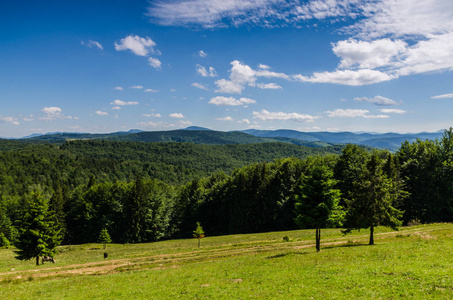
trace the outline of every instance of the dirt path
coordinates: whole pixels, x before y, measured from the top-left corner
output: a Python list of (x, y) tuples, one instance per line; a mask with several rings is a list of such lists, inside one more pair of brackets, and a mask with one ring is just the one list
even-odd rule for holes
[[(232, 245), (225, 247), (214, 249), (168, 254), (163, 254), (134, 258), (128, 258), (102, 261), (54, 267), (48, 267), (44, 268), (0, 273), (0, 282), (7, 279), (23, 279), (27, 278), (60, 277), (108, 274), (130, 270), (155, 269), (176, 268), (185, 263), (211, 260), (213, 261), (230, 257), (246, 255), (256, 253), (262, 253), (276, 251), (291, 251), (309, 248), (313, 248), (315, 246), (312, 240), (283, 243), (263, 243), (255, 242), (242, 248), (236, 249)], [(336, 246), (351, 243), (349, 242), (360, 243), (367, 242), (369, 237), (368, 234), (357, 236), (322, 240), (322, 247)], [(416, 228), (405, 230), (402, 232), (394, 232), (380, 233), (375, 235), (376, 240), (383, 239), (404, 233), (409, 234), (426, 235), (430, 232), (437, 229), (433, 228)]]

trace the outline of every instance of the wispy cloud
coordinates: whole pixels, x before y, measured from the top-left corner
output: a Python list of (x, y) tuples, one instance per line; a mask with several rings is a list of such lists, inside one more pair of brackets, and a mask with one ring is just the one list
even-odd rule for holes
[(138, 104), (140, 103), (136, 101), (125, 101), (117, 99), (110, 103), (111, 105), (120, 106), (139, 105)]
[(218, 75), (213, 67), (209, 67), (207, 70), (205, 67), (198, 64), (196, 65), (197, 69), (196, 69), (199, 74), (204, 77), (215, 77)]
[(255, 100), (248, 98), (243, 98), (237, 99), (233, 97), (231, 97), (218, 96), (210, 99), (209, 104), (211, 104), (219, 106), (246, 106), (249, 104), (255, 104), (256, 102)]
[(369, 111), (368, 110), (360, 109), (336, 109), (332, 111), (325, 111), (328, 115), (328, 117), (339, 117), (354, 118), (358, 117), (367, 118), (387, 118), (390, 116), (384, 115), (369, 115)]
[(134, 85), (136, 86), (132, 86), (129, 88), (134, 89), (143, 89), (143, 86), (139, 85)]
[(108, 112), (100, 111), (99, 110), (95, 112), (97, 115), (104, 116), (108, 116), (109, 115)]
[(181, 113), (173, 113), (169, 115), (169, 117), (173, 118), (182, 119), (186, 117)]
[(231, 122), (235, 120), (232, 118), (233, 117), (227, 116), (223, 118), (217, 118), (214, 120), (223, 121), (229, 121)]
[(204, 90), (208, 90), (208, 88), (204, 85), (201, 83), (192, 83), (191, 86)]
[(357, 97), (353, 99), (354, 101), (359, 102), (367, 102), (380, 106), (391, 106), (401, 104), (401, 102), (399, 103), (396, 101), (379, 95), (372, 98), (362, 97)]
[(158, 90), (150, 89), (145, 89), (145, 92), (151, 92), (155, 93), (159, 91)]
[(13, 117), (7, 116), (1, 116), (0, 114), (0, 123), (10, 123), (14, 125), (20, 125), (20, 123), (16, 120), (18, 119)]
[(102, 44), (98, 42), (93, 40), (89, 40), (88, 42), (81, 41), (81, 45), (84, 45), (90, 48), (94, 48), (93, 47), (97, 48), (101, 50), (103, 50), (103, 48)]
[(434, 96), (431, 97), (431, 99), (444, 99), (453, 98), (453, 93), (451, 94), (446, 94)]
[(199, 56), (205, 58), (203, 57), (207, 57), (207, 53), (202, 50), (201, 49), (198, 53)]
[(116, 86), (114, 89), (118, 90), (122, 90), (120, 91), (124, 90), (124, 88), (120, 86)]
[(380, 109), (379, 111), (383, 113), (396, 114), (403, 114), (407, 113), (407, 111), (399, 109)]
[(264, 109), (259, 112), (254, 111), (253, 114), (254, 118), (259, 119), (265, 121), (276, 121), (274, 120), (285, 121), (307, 122), (312, 122), (315, 120), (319, 118), (320, 117), (313, 116), (306, 114), (293, 113), (277, 112), (270, 112)]

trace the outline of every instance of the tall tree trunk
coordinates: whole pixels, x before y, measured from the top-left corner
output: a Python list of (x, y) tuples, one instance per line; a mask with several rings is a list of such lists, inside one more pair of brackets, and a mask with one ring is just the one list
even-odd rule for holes
[(36, 264), (38, 267), (39, 263), (39, 256), (36, 256)]
[(374, 226), (371, 226), (370, 229), (370, 234), (369, 245), (374, 245)]
[(320, 242), (321, 234), (321, 230), (320, 228), (316, 228), (316, 248), (317, 252), (320, 252)]

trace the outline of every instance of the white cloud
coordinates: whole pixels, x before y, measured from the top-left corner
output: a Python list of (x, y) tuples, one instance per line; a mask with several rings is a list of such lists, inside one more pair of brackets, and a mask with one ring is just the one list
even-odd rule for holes
[[(257, 78), (261, 77), (270, 78), (290, 79), (290, 76), (283, 73), (272, 72), (267, 69), (270, 67), (261, 64), (258, 71), (253, 70), (251, 67), (236, 60), (230, 63), (232, 66), (230, 72), (230, 80), (225, 79), (221, 79), (215, 82), (218, 88), (215, 92), (222, 93), (236, 93), (240, 94), (247, 85), (253, 87), (257, 86), (256, 82)], [(261, 83), (257, 87), (264, 88), (272, 88), (277, 89), (279, 85), (273, 83), (266, 85)]]
[(257, 102), (256, 101), (252, 99), (248, 98), (243, 98), (237, 99), (233, 97), (231, 97), (217, 96), (210, 99), (209, 104), (213, 104), (219, 106), (245, 106), (249, 104), (253, 104)]
[(366, 102), (367, 102), (380, 106), (391, 106), (399, 104), (399, 103), (394, 100), (381, 96), (378, 95), (373, 98), (361, 97), (357, 97), (352, 100), (359, 102), (363, 101)]
[(118, 90), (122, 90), (120, 91), (124, 90), (124, 88), (120, 86), (116, 86), (114, 89)]
[(119, 106), (116, 106), (112, 107), (112, 110), (121, 110), (121, 107)]
[(205, 77), (215, 77), (218, 75), (213, 67), (209, 67), (208, 71), (205, 67), (198, 64), (196, 65), (197, 69), (196, 71), (202, 76)]
[(56, 120), (71, 119), (78, 119), (77, 117), (67, 116), (62, 113), (62, 109), (58, 107), (45, 107), (41, 110), (45, 115), (45, 116), (40, 118), (40, 120), (52, 121)]
[(139, 85), (134, 85), (136, 86), (132, 86), (129, 88), (134, 89), (143, 89), (143, 86)]
[(270, 83), (266, 84), (262, 83), (257, 84), (257, 87), (263, 89), (281, 89), (282, 87), (275, 83)]
[(191, 86), (201, 89), (206, 90), (208, 90), (208, 88), (204, 85), (201, 83), (192, 83)]
[(279, 0), (212, 0), (208, 1), (204, 0), (177, 0), (175, 1), (165, 1), (153, 2), (149, 8), (147, 15), (153, 20), (162, 25), (200, 25), (204, 27), (223, 27), (228, 23), (239, 24), (249, 22), (253, 20), (260, 22), (255, 16), (259, 14), (263, 16), (274, 14), (271, 10), (271, 6), (284, 1)]
[(158, 92), (158, 90), (150, 89), (145, 89), (145, 92), (154, 92), (152, 93)]
[(234, 121), (234, 119), (232, 118), (233, 117), (227, 116), (223, 118), (217, 118), (214, 120), (223, 121)]
[(156, 46), (156, 43), (148, 37), (143, 38), (136, 35), (134, 36), (130, 35), (120, 40), (120, 43), (115, 43), (115, 48), (117, 51), (130, 50), (135, 54), (141, 56), (145, 56), (149, 53), (155, 53), (154, 47)]
[(380, 109), (379, 111), (383, 113), (398, 114), (405, 114), (407, 111), (399, 109)]
[(95, 47), (101, 50), (103, 50), (103, 48), (102, 44), (98, 42), (93, 40), (89, 40), (88, 43), (86, 43), (82, 41), (81, 43), (82, 45), (86, 45), (87, 47), (91, 48)]
[(302, 82), (325, 83), (343, 84), (344, 85), (356, 86), (367, 85), (391, 80), (397, 77), (396, 76), (387, 74), (376, 70), (366, 69), (362, 69), (358, 70), (339, 70), (332, 72), (327, 72), (315, 73), (310, 77), (305, 76), (301, 75), (294, 75), (293, 78)]
[(155, 122), (150, 121), (148, 122), (143, 122), (135, 123), (138, 125), (144, 127), (163, 128), (161, 129), (169, 128), (173, 128), (177, 125), (173, 124), (171, 124), (167, 122), (159, 122), (155, 123)]
[(333, 51), (341, 60), (339, 67), (342, 68), (354, 67), (374, 69), (375, 68), (384, 66), (388, 66), (391, 62), (394, 63), (395, 57), (405, 51), (407, 45), (404, 41), (398, 40), (393, 41), (387, 38), (373, 41), (372, 42), (362, 41), (351, 39), (333, 44)]
[(173, 113), (169, 115), (170, 117), (180, 119), (185, 118), (185, 116), (183, 114), (179, 113)]
[(264, 109), (260, 112), (253, 111), (253, 117), (264, 121), (275, 121), (273, 120), (288, 121), (307, 122), (312, 122), (317, 119), (320, 117), (318, 117), (305, 114), (294, 113), (274, 112), (270, 112)]
[(198, 53), (200, 57), (204, 57), (203, 58), (207, 56), (207, 53), (206, 53), (202, 50), (201, 49)]
[(242, 120), (237, 121), (237, 123), (242, 124), (250, 124), (251, 123), (250, 120), (246, 119), (242, 119)]
[(109, 114), (107, 112), (101, 111), (96, 111), (96, 114), (102, 116), (108, 116)]
[(431, 97), (431, 99), (442, 99), (453, 98), (453, 93), (451, 94), (446, 94), (434, 96)]
[(117, 99), (110, 103), (112, 105), (120, 106), (137, 105), (140, 103), (136, 101), (125, 101)]
[(153, 113), (149, 114), (143, 114), (143, 116), (148, 117), (154, 117), (159, 118), (162, 116), (158, 113)]
[(161, 61), (159, 59), (151, 57), (149, 57), (148, 60), (149, 64), (156, 69), (160, 69), (161, 67)]
[(20, 124), (17, 120), (16, 118), (7, 116), (1, 116), (0, 114), (0, 123), (10, 123), (14, 125), (20, 125)]
[(326, 111), (327, 114), (328, 112), (328, 117), (342, 117), (353, 118), (357, 117), (370, 118), (388, 118), (388, 116), (386, 115), (368, 115), (369, 111), (368, 110), (360, 109), (336, 109), (333, 111)]
[(270, 69), (270, 66), (263, 64), (259, 64), (258, 67), (260, 69), (266, 69), (264, 70)]

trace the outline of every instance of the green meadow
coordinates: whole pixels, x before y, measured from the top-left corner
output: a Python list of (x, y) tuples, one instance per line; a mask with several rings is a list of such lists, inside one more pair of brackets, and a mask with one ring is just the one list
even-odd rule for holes
[(321, 234), (321, 252), (317, 253), (314, 247), (315, 230), (304, 230), (241, 235), (206, 237), (201, 240), (201, 249), (197, 248), (197, 239), (175, 240), (143, 244), (107, 244), (108, 259), (103, 259), (104, 250), (101, 244), (60, 246), (55, 264), (34, 265), (34, 261), (16, 261), (12, 249), (0, 249), (0, 299), (453, 299), (453, 224), (444, 223), (404, 227), (397, 231), (381, 227), (377, 228), (375, 238), (376, 245), (367, 246), (369, 230), (364, 230), (344, 236), (339, 229), (322, 229)]

